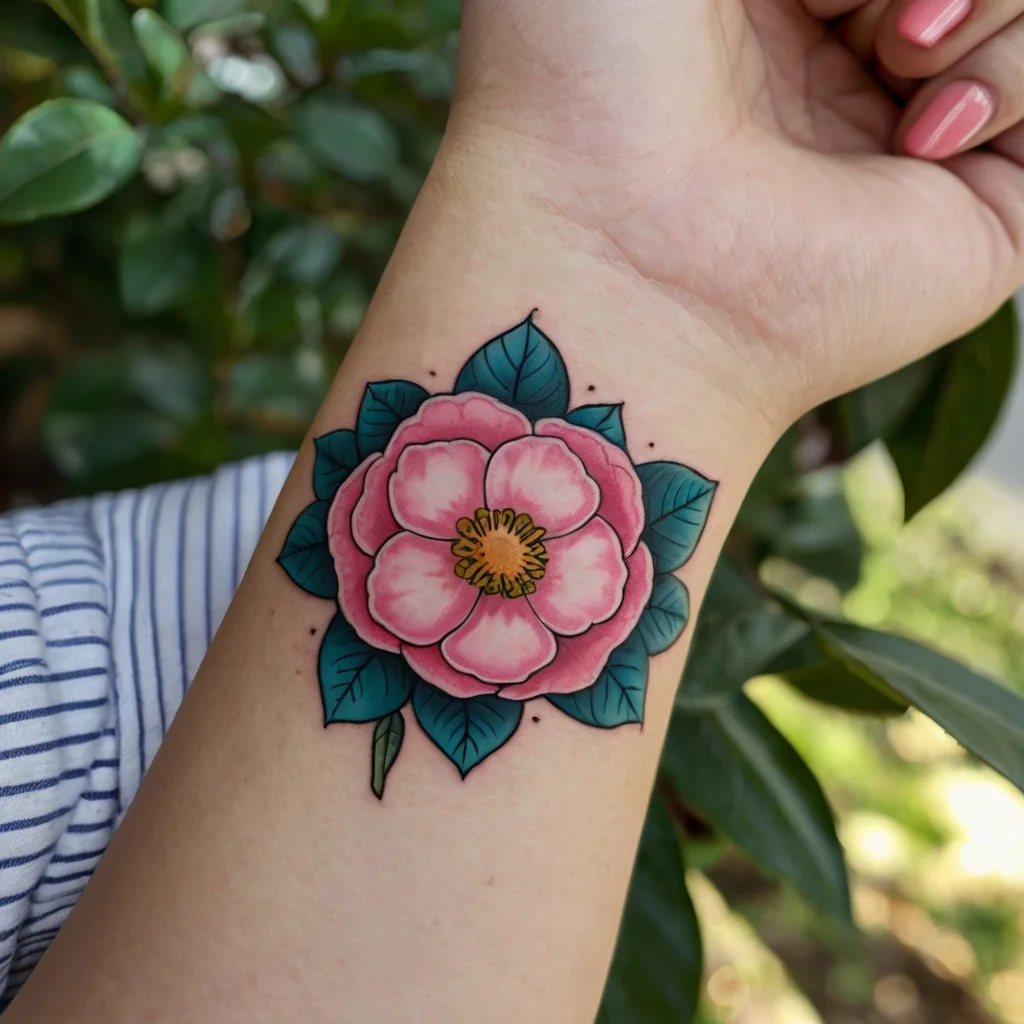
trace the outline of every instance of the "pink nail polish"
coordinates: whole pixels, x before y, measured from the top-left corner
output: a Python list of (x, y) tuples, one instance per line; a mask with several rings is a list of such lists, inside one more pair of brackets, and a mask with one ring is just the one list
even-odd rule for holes
[(909, 41), (922, 47), (929, 48), (934, 46), (948, 35), (965, 20), (972, 10), (974, 0), (913, 0), (899, 16), (897, 26), (900, 35)]
[(980, 132), (993, 116), (996, 102), (988, 88), (976, 82), (961, 81), (949, 84), (938, 93), (918, 117), (905, 136), (904, 149), (908, 154), (933, 160), (942, 160), (955, 154)]

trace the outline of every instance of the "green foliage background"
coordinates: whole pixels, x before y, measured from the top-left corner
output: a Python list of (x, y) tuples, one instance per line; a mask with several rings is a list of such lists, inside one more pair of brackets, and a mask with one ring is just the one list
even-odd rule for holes
[[(9, 0), (0, 12), (0, 397), (3, 434), (0, 504), (7, 505), (206, 472), (227, 460), (297, 445), (357, 327), (441, 138), (452, 87), (459, 3), (449, 0)], [(862, 541), (840, 480), (843, 464), (870, 445), (885, 445), (900, 475), (908, 517), (926, 506), (959, 476), (994, 425), (1014, 371), (1017, 341), (1011, 306), (978, 330), (918, 364), (819, 409), (792, 428), (774, 451), (747, 497), (706, 601), (678, 699), (600, 1018), (607, 1022), (688, 1022), (696, 1011), (702, 971), (700, 927), (688, 894), (683, 857), (705, 851), (710, 836), (842, 923), (851, 918), (848, 873), (831, 808), (813, 771), (743, 689), (750, 678), (771, 672), (816, 706), (870, 720), (899, 717), (913, 705), (1017, 786), (1024, 786), (1024, 700), (1012, 691), (915, 642), (842, 621), (839, 604), (809, 600), (806, 580), (824, 581), (836, 595), (855, 591), (862, 575)]]

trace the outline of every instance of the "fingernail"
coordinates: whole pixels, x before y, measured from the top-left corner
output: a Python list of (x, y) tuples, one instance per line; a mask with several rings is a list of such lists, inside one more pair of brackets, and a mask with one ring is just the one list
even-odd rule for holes
[(996, 102), (988, 88), (976, 82), (961, 81), (949, 84), (936, 95), (910, 128), (904, 140), (904, 149), (908, 154), (935, 160), (942, 160), (955, 154), (980, 132), (993, 116)]
[(899, 17), (897, 27), (900, 35), (909, 41), (925, 48), (933, 47), (964, 21), (971, 12), (974, 0), (912, 0), (909, 6), (905, 8)]

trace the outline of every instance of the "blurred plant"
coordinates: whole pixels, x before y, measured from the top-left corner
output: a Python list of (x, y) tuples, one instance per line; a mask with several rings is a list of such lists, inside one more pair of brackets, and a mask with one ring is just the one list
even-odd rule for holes
[[(451, 90), (458, 0), (6, 0), (0, 23), (0, 224), (0, 378), (4, 504), (209, 471), (225, 460), (298, 443), (361, 318), (442, 135)], [(690, 1021), (697, 1003), (703, 962), (699, 924), (688, 894), (682, 853), (733, 844), (763, 870), (844, 922), (851, 918), (848, 875), (831, 808), (811, 768), (743, 691), (750, 678), (775, 672), (800, 695), (843, 714), (896, 717), (915, 706), (1017, 786), (1024, 786), (1024, 699), (913, 641), (851, 624), (840, 618), (841, 599), (860, 579), (861, 540), (840, 482), (840, 467), (870, 444), (886, 446), (903, 482), (908, 517), (949, 487), (984, 442), (1002, 407), (1016, 356), (1016, 326), (1009, 305), (978, 330), (915, 365), (816, 410), (786, 433), (750, 490), (708, 594), (677, 701), (600, 1017), (606, 1022)]]

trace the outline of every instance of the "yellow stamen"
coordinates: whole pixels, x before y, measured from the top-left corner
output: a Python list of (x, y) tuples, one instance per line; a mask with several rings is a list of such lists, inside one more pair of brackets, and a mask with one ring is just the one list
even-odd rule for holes
[(473, 518), (460, 518), (455, 526), (460, 536), (451, 546), (452, 553), (459, 559), (455, 567), (455, 574), (488, 594), (510, 598), (535, 593), (537, 580), (543, 577), (548, 559), (545, 547), (541, 541), (546, 531), (536, 525), (527, 513), (516, 514), (512, 509), (493, 509), (479, 508)]

